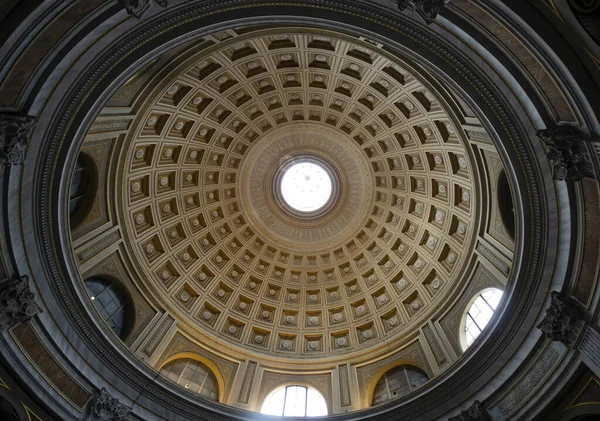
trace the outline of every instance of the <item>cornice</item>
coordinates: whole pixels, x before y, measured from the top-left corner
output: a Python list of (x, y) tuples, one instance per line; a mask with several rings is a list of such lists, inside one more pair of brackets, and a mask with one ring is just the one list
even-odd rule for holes
[[(513, 169), (525, 192), (522, 213), (523, 233), (528, 235), (519, 245), (517, 251), (523, 252), (525, 262), (514, 270), (520, 277), (510, 285), (512, 298), (493, 332), (493, 338), (470, 352), (470, 358), (457, 363), (454, 368), (434, 381), (411, 399), (396, 401), (364, 413), (344, 415), (336, 418), (355, 419), (373, 416), (380, 420), (422, 417), (428, 410), (446, 402), (484, 373), (505, 350), (513, 337), (518, 334), (519, 328), (534, 298), (544, 266), (546, 231), (546, 200), (540, 168), (536, 164), (533, 151), (529, 143), (529, 132), (515, 113), (513, 106), (491, 79), (481, 73), (473, 61), (421, 26), (398, 14), (391, 14), (388, 10), (356, 1), (315, 0), (300, 3), (284, 2), (214, 1), (181, 5), (144, 22), (108, 51), (104, 52), (73, 84), (47, 131), (46, 148), (40, 152), (38, 163), (40, 170), (35, 186), (37, 231), (40, 250), (44, 253), (46, 277), (53, 280), (52, 285), (78, 335), (87, 342), (89, 349), (126, 383), (144, 393), (144, 397), (187, 416), (207, 420), (235, 417), (252, 418), (252, 415), (220, 406), (200, 404), (161, 384), (150, 384), (150, 371), (124, 357), (102, 336), (82, 308), (61, 255), (60, 244), (68, 225), (56, 215), (57, 203), (62, 200), (57, 191), (62, 168), (70, 168), (73, 163), (67, 160), (67, 139), (78, 139), (74, 144), (81, 144), (81, 135), (90, 124), (90, 118), (112, 92), (103, 92), (110, 78), (127, 67), (127, 61), (142, 57), (140, 50), (145, 40), (160, 36), (167, 37), (169, 31), (183, 30), (184, 25), (202, 26), (202, 15), (216, 22), (220, 17), (249, 16), (254, 13), (275, 14), (275, 5), (290, 13), (297, 9), (312, 15), (328, 16), (334, 21), (346, 17), (346, 24), (363, 23), (370, 30), (380, 32), (376, 37), (390, 37), (423, 47), (427, 57), (438, 61), (439, 68), (429, 67), (434, 72), (447, 72), (469, 84), (469, 93), (478, 95), (472, 102), (478, 103), (488, 119), (486, 125), (493, 127), (506, 142), (515, 163)], [(289, 19), (293, 24), (304, 19)]]

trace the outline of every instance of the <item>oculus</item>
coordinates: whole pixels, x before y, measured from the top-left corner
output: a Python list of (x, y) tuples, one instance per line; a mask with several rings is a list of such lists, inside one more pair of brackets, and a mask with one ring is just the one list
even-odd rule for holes
[(332, 181), (326, 170), (318, 164), (310, 162), (298, 162), (289, 167), (282, 176), (280, 189), (283, 199), (287, 204), (295, 210), (302, 212), (312, 212), (320, 209), (327, 204), (331, 197), (332, 193)]

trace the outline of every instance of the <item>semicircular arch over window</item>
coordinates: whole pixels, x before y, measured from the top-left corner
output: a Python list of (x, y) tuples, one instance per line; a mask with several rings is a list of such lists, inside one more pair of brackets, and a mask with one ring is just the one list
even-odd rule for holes
[(77, 159), (71, 181), (69, 199), (69, 214), (71, 227), (75, 228), (80, 225), (89, 213), (93, 205), (97, 187), (96, 182), (96, 170), (95, 165), (92, 159), (84, 153), (80, 153)]
[(472, 300), (470, 305), (467, 306), (468, 310), (463, 318), (460, 341), (463, 349), (468, 348), (482, 332), (488, 324), (498, 306), (503, 295), (503, 291), (497, 288), (490, 288), (481, 292)]
[(373, 392), (372, 405), (376, 405), (384, 402), (404, 396), (420, 387), (429, 380), (428, 375), (420, 369), (411, 365), (399, 365), (385, 372), (378, 381)]
[(160, 374), (170, 380), (176, 383), (182, 387), (209, 400), (218, 401), (219, 393), (219, 388), (217, 379), (215, 375), (209, 367), (203, 363), (197, 360), (189, 358), (180, 358), (167, 363), (160, 369)]
[(121, 285), (119, 281), (108, 278), (95, 276), (85, 280), (86, 287), (95, 306), (98, 311), (107, 324), (117, 336), (124, 340), (130, 332), (135, 318), (133, 301), (125, 288)]
[(278, 388), (271, 392), (264, 401), (260, 412), (267, 415), (288, 416), (321, 416), (328, 415), (327, 403), (324, 397), (315, 389), (310, 387), (295, 385), (291, 385)]

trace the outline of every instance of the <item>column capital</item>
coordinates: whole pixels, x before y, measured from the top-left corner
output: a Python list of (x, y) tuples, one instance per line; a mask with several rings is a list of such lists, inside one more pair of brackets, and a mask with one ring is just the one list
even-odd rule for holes
[(587, 174), (593, 174), (591, 167), (591, 159), (585, 142), (590, 142), (590, 135), (573, 126), (567, 125), (559, 125), (554, 127), (538, 131), (537, 135), (545, 145), (547, 158), (551, 161), (552, 165), (553, 176), (555, 180), (579, 181)]
[(546, 336), (553, 340), (562, 342), (571, 348), (577, 340), (585, 324), (584, 316), (584, 312), (580, 305), (574, 298), (567, 296), (555, 291), (551, 292), (551, 305), (546, 311), (546, 315), (542, 321), (538, 326)]
[(123, 404), (116, 398), (115, 398), (103, 387), (93, 398), (89, 405), (87, 421), (126, 421), (126, 417), (130, 413), (131, 409)]
[(34, 316), (42, 312), (42, 308), (36, 303), (34, 294), (31, 290), (28, 281), (29, 277), (25, 275), (5, 282), (0, 285), (0, 326), (4, 328), (9, 328), (21, 323), (29, 320)]
[(475, 401), (472, 406), (465, 410), (461, 412), (461, 414), (457, 416), (449, 418), (449, 421), (491, 421), (491, 418), (484, 406), (478, 401)]
[[(129, 15), (136, 17), (137, 19), (141, 19), (142, 15), (150, 8), (152, 7), (152, 0), (119, 0)], [(154, 0), (154, 3), (158, 6), (162, 8), (167, 8), (167, 0)]]
[(415, 11), (428, 24), (432, 23), (440, 12), (450, 0), (396, 0), (399, 10), (404, 10), (408, 8)]
[(20, 165), (24, 163), (24, 157), (25, 149), (29, 141), (31, 132), (37, 123), (37, 119), (33, 117), (16, 114), (6, 113), (0, 113), (0, 161), (5, 164), (12, 165)]

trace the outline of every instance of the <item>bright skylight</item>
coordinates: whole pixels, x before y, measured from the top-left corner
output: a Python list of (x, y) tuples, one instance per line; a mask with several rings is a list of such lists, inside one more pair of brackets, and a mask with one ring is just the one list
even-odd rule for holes
[(262, 414), (281, 416), (322, 416), (328, 414), (326, 401), (320, 393), (313, 389), (301, 386), (286, 386), (278, 389), (268, 395), (263, 404), (261, 411)]
[(281, 183), (281, 191), (285, 202), (295, 210), (303, 212), (309, 212), (317, 210), (324, 206), (328, 201), (332, 192), (332, 183), (330, 177), (320, 165), (308, 162), (299, 162), (287, 169), (282, 178)]
[(479, 295), (472, 305), (467, 314), (467, 318), (465, 328), (467, 346), (470, 346), (474, 340), (478, 337), (482, 330), (486, 327), (498, 305), (503, 294), (502, 290), (496, 289), (490, 289)]

